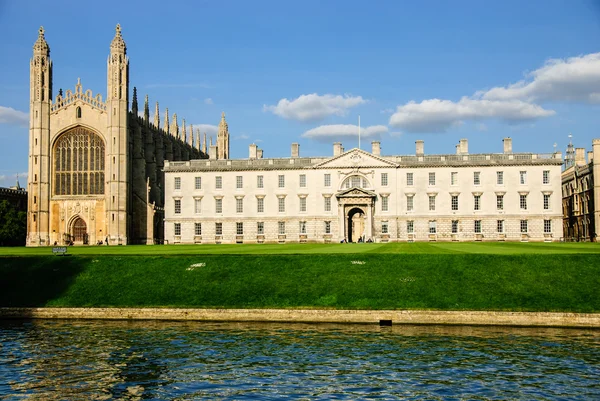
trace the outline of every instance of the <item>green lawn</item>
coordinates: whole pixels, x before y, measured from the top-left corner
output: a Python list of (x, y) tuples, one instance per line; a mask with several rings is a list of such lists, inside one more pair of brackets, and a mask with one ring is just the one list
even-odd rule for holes
[(207, 245), (129, 246), (75, 246), (68, 249), (70, 256), (53, 256), (50, 248), (0, 248), (0, 306), (115, 307), (280, 308), (398, 309), (479, 310), (600, 312), (600, 245), (593, 243), (418, 243), (359, 244)]
[[(470, 254), (562, 254), (600, 253), (600, 243), (560, 243), (478, 242), (451, 243), (447, 242), (416, 242), (414, 243), (397, 243), (377, 244), (373, 243), (355, 244), (252, 244), (218, 245), (211, 244), (195, 245), (157, 245), (153, 246), (139, 245), (117, 246), (74, 246), (68, 248), (68, 253), (74, 255), (176, 255), (217, 254), (242, 255), (263, 254), (267, 255), (280, 254), (342, 254), (387, 253), (433, 254), (465, 253)], [(24, 247), (0, 247), (0, 256), (38, 256), (51, 254), (51, 247), (28, 248)]]

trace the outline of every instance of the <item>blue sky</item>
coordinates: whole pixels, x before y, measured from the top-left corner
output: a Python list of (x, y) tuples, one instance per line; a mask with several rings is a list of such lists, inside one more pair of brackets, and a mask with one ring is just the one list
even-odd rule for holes
[(502, 152), (502, 137), (512, 136), (514, 152), (552, 152), (554, 143), (563, 153), (571, 132), (575, 146), (590, 148), (592, 138), (600, 137), (600, 2), (592, 0), (554, 1), (335, 1), (146, 1), (142, 2), (20, 1), (0, 0), (0, 139), (0, 186), (14, 185), (15, 175), (27, 172), (29, 85), (29, 62), (39, 26), (44, 25), (54, 67), (54, 96), (60, 88), (73, 89), (79, 76), (84, 88), (106, 96), (106, 60), (116, 24), (120, 23), (130, 59), (131, 90), (136, 85), (140, 99), (149, 94), (152, 114), (156, 100), (164, 108), (211, 134), (225, 110), (231, 134), (231, 157), (247, 158), (249, 143), (257, 143), (267, 157), (289, 157), (291, 142), (299, 142), (301, 156), (331, 156), (333, 142), (341, 141), (346, 149), (357, 146), (357, 119), (361, 115), (362, 147), (369, 149), (371, 139), (381, 140), (383, 154), (414, 154), (414, 140), (424, 139), (426, 154), (452, 153), (459, 138), (469, 138), (469, 153)]

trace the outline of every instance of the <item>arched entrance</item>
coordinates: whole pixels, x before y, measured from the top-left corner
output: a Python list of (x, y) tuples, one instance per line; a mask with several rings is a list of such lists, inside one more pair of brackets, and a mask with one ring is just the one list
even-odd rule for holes
[(361, 208), (356, 207), (351, 209), (348, 213), (347, 218), (348, 242), (358, 242), (362, 237), (365, 233), (365, 223), (366, 215)]
[(80, 243), (87, 244), (88, 241), (87, 226), (85, 222), (81, 217), (77, 217), (72, 223), (72, 227), (71, 234), (74, 242), (78, 242)]

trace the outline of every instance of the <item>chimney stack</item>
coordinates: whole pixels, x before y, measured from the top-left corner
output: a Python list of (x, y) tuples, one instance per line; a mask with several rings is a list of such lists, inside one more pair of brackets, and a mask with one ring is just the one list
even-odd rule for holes
[(381, 154), (381, 148), (380, 141), (373, 141), (371, 142), (372, 146), (372, 151), (371, 153), (376, 156), (380, 156)]
[(294, 158), (298, 158), (299, 156), (299, 144), (297, 143), (292, 143), (291, 146), (291, 157)]
[(340, 142), (335, 142), (333, 146), (333, 156), (335, 157), (341, 155), (343, 152), (342, 143)]
[(455, 147), (456, 155), (460, 155), (460, 144), (456, 144)]
[(466, 155), (468, 154), (468, 140), (464, 138), (459, 140), (461, 154)]
[(257, 157), (258, 159), (262, 159), (263, 157), (263, 151), (262, 149), (258, 149), (257, 147)]
[(209, 150), (209, 159), (212, 160), (216, 160), (217, 158), (217, 145), (210, 145)]
[(576, 164), (581, 166), (586, 164), (585, 157), (585, 148), (576, 148), (575, 151), (575, 162)]
[(249, 159), (256, 159), (257, 157), (257, 146), (256, 144), (252, 144), (250, 145), (249, 146)]
[(593, 160), (593, 150), (587, 152), (588, 158), (588, 163), (592, 162)]
[(424, 155), (424, 141), (422, 140), (417, 140), (416, 142), (415, 140), (416, 148), (416, 154), (417, 156), (421, 156)]
[(509, 137), (507, 137), (503, 139), (503, 151), (505, 154), (509, 154), (512, 153), (512, 139)]

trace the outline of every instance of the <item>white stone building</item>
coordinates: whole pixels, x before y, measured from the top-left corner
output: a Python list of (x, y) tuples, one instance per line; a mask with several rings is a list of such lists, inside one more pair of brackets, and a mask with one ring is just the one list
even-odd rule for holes
[(249, 159), (201, 160), (165, 162), (165, 240), (169, 243), (244, 243), (372, 241), (559, 241), (562, 235), (561, 184), (561, 154), (512, 153), (512, 139), (505, 138), (503, 153), (469, 154), (467, 140), (462, 139), (456, 148), (456, 154), (425, 155), (423, 141), (416, 141), (416, 154), (404, 156), (380, 156), (380, 142), (372, 142), (372, 152), (358, 149), (344, 150), (339, 142), (335, 144), (333, 157), (304, 158), (299, 156), (299, 144), (292, 144), (291, 158), (264, 159), (256, 145), (250, 145)]

